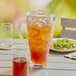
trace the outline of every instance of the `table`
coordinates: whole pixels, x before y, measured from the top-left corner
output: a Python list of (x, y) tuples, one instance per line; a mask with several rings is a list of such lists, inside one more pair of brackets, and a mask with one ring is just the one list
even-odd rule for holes
[[(64, 54), (65, 55), (69, 53), (60, 53), (54, 52), (50, 50), (48, 59), (47, 66), (46, 68), (30, 68), (29, 76), (74, 76), (76, 73), (76, 60), (75, 60), (64, 58)], [(12, 76), (12, 66), (13, 52), (12, 50), (0, 50), (0, 76)], [(26, 50), (25, 47), (24, 42), (22, 40), (18, 39), (14, 39), (14, 43), (15, 47), (19, 50), (25, 51)]]

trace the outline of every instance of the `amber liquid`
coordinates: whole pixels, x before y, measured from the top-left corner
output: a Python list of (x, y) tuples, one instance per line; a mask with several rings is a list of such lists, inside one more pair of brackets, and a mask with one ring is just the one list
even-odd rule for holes
[(30, 50), (31, 59), (32, 63), (37, 64), (45, 64), (47, 59), (48, 50), (49, 50), (50, 43), (52, 36), (52, 28), (51, 23), (49, 26), (48, 24), (39, 26), (34, 24), (35, 23), (28, 23), (27, 27), (28, 31), (27, 33), (28, 39)]
[(20, 57), (22, 58), (14, 58), (13, 61), (13, 76), (27, 76), (27, 62), (26, 58)]

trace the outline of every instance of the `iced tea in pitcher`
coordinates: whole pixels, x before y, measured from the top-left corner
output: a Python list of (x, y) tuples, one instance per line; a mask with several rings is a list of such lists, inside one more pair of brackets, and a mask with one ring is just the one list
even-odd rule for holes
[(30, 51), (30, 54), (31, 60), (33, 64), (41, 66), (42, 64), (42, 66), (46, 65), (47, 57), (49, 49), (51, 38), (52, 40), (53, 31), (53, 27), (49, 17), (48, 16), (47, 14), (46, 16), (44, 12), (40, 12), (32, 15), (27, 16), (27, 34)]

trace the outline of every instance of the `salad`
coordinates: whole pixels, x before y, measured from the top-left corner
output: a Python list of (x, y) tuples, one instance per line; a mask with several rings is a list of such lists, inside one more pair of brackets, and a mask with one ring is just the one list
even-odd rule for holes
[(53, 42), (50, 46), (50, 47), (55, 49), (64, 50), (75, 49), (76, 47), (76, 42), (70, 41), (69, 39), (63, 38), (65, 39), (58, 39)]

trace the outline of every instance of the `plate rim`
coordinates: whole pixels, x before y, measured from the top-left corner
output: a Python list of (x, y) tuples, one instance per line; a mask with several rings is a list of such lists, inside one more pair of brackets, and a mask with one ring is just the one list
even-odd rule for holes
[(15, 46), (11, 46), (13, 47), (7, 48), (0, 47), (0, 50), (11, 50), (15, 48)]

